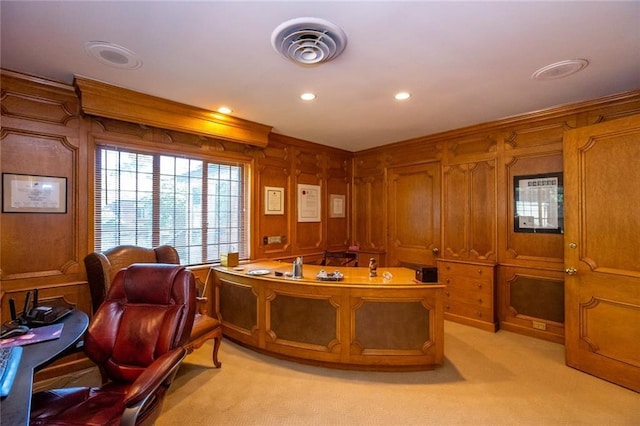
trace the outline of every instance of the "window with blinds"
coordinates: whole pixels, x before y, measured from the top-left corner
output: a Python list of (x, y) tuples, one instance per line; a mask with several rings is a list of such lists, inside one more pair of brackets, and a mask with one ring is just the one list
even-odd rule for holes
[(199, 159), (147, 153), (100, 146), (96, 148), (95, 207), (95, 250), (101, 251), (120, 245), (128, 244), (150, 247), (166, 244), (176, 247), (182, 263), (188, 265), (220, 261), (220, 253), (238, 252), (241, 259), (248, 259), (247, 189), (247, 166), (240, 163), (220, 163)]

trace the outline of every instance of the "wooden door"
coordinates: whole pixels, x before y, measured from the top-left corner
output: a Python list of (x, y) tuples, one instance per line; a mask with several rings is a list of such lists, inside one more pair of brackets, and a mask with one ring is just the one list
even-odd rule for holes
[(390, 168), (388, 172), (387, 216), (388, 220), (387, 265), (392, 266), (407, 264), (429, 265), (435, 267), (440, 245), (440, 163), (434, 162), (417, 165), (394, 168)]
[(569, 131), (564, 140), (565, 223), (565, 298), (566, 362), (570, 366), (640, 392), (640, 144), (640, 116), (635, 116)]

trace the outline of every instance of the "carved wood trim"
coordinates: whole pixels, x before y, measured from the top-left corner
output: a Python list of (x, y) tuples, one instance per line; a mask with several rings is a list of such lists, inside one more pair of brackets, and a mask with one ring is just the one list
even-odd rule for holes
[(265, 147), (268, 143), (268, 137), (272, 127), (227, 115), (167, 100), (81, 77), (76, 75), (74, 83), (80, 94), (82, 111), (87, 114), (110, 118), (205, 136), (209, 136), (256, 146)]

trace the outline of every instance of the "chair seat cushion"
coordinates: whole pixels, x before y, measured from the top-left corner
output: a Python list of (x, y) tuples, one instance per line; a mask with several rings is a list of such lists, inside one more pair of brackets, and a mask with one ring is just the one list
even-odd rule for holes
[(208, 333), (217, 328), (221, 327), (220, 321), (214, 318), (207, 315), (196, 314), (195, 317), (193, 327), (190, 336), (190, 340), (196, 339)]
[[(80, 387), (58, 389), (36, 393), (33, 397), (32, 406), (37, 408), (31, 411), (31, 425), (119, 425), (124, 408), (124, 397), (128, 388), (128, 384), (117, 384), (111, 383), (100, 388)], [(94, 409), (101, 406), (99, 410)]]

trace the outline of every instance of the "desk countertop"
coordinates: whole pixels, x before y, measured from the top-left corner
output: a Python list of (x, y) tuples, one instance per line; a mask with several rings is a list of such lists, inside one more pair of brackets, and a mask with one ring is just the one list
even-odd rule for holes
[[(424, 286), (434, 287), (443, 286), (436, 283), (422, 283), (415, 280), (415, 270), (402, 267), (378, 267), (376, 277), (369, 277), (369, 269), (365, 267), (343, 267), (337, 266), (303, 265), (303, 279), (294, 279), (285, 275), (292, 272), (292, 264), (287, 262), (271, 261), (260, 261), (241, 265), (235, 268), (229, 267), (213, 267), (218, 271), (239, 276), (245, 276), (257, 279), (273, 280), (299, 283), (303, 285), (307, 284), (333, 286), (369, 286), (377, 288), (385, 287), (396, 288)], [(316, 278), (321, 269), (329, 273), (339, 270), (343, 275), (343, 279), (339, 281), (322, 281)], [(270, 272), (264, 275), (250, 275), (250, 271), (264, 269)], [(385, 272), (391, 274), (390, 278), (384, 278)], [(276, 273), (283, 273), (283, 276), (276, 276)]]

